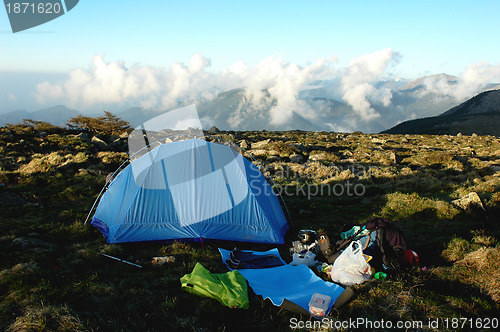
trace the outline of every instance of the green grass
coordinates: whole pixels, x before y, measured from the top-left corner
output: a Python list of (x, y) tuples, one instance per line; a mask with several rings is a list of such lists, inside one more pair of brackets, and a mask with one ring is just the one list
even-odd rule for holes
[[(78, 133), (42, 125), (48, 136), (40, 137), (40, 128), (18, 125), (0, 128), (0, 255), (0, 329), (14, 331), (84, 331), (89, 330), (110, 331), (181, 330), (204, 331), (263, 330), (289, 331), (290, 318), (310, 319), (281, 309), (251, 292), (249, 310), (225, 308), (213, 299), (198, 297), (181, 290), (179, 279), (199, 262), (216, 274), (228, 271), (220, 259), (217, 248), (269, 249), (271, 246), (220, 242), (208, 243), (161, 243), (108, 245), (100, 233), (84, 221), (108, 174), (116, 169), (126, 158), (124, 151), (113, 150), (101, 151), (74, 136)], [(461, 138), (455, 137), (377, 135), (387, 143), (373, 143), (368, 135), (294, 132), (230, 132), (236, 143), (244, 139), (250, 144), (270, 138), (268, 148), (280, 152), (279, 160), (263, 163), (279, 187), (291, 189), (282, 195), (289, 210), (293, 226), (286, 238), (288, 244), (295, 239), (299, 229), (325, 230), (335, 241), (344, 222), (360, 224), (377, 215), (395, 220), (404, 233), (409, 246), (419, 253), (422, 265), (386, 281), (375, 280), (353, 287), (356, 295), (347, 305), (331, 312), (329, 318), (336, 320), (363, 317), (372, 319), (428, 321), (437, 317), (497, 317), (500, 302), (496, 280), (499, 270), (500, 174), (489, 167), (497, 162), (500, 140), (492, 137)], [(478, 193), (487, 211), (475, 208), (465, 211), (450, 203), (472, 191)], [(325, 154), (325, 160), (293, 164), (285, 158), (294, 152), (305, 156)], [(331, 194), (348, 182), (364, 186), (364, 195)], [(175, 256), (175, 263), (153, 268), (147, 264), (154, 256)], [(98, 253), (102, 252), (144, 265), (142, 270), (104, 257)], [(422, 152), (421, 146), (428, 146), (441, 150)], [(397, 153), (396, 163), (386, 157), (393, 152)], [(300, 150), (290, 144), (301, 144), (306, 149)], [(476, 151), (475, 155), (465, 151), (466, 146)], [(322, 192), (322, 195), (308, 195), (309, 191)], [(285, 258), (287, 249), (279, 247)]]

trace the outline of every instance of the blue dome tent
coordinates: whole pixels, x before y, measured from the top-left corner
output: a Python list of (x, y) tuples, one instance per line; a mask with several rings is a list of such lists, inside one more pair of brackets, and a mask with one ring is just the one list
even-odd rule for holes
[(92, 220), (91, 224), (99, 229), (109, 243), (121, 243), (125, 242), (206, 239), (279, 244), (284, 243), (284, 236), (288, 228), (288, 223), (276, 195), (259, 168), (230, 147), (197, 139), (190, 139), (183, 141), (161, 144), (133, 161), (114, 178), (100, 200)]

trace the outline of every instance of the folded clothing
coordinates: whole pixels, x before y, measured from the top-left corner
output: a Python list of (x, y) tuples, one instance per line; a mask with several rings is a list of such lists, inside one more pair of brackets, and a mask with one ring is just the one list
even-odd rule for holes
[(264, 255), (256, 254), (251, 251), (243, 251), (239, 249), (235, 248), (229, 253), (229, 259), (226, 260), (226, 265), (232, 269), (257, 269), (273, 267), (280, 266), (285, 264), (280, 257), (272, 254), (268, 254)]

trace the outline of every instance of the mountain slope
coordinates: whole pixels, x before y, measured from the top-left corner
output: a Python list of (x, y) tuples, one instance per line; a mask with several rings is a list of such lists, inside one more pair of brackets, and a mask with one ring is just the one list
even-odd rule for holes
[(449, 134), (454, 135), (461, 133), (468, 135), (475, 133), (481, 135), (489, 135), (500, 136), (500, 90), (492, 90), (484, 92), (449, 110), (438, 116), (418, 119), (404, 122), (394, 127), (382, 132), (390, 134)]
[(11, 112), (0, 115), (0, 125), (4, 125), (8, 123), (21, 123), (25, 119), (29, 119), (37, 121), (43, 121), (59, 126), (66, 126), (67, 121), (71, 118), (76, 116), (80, 114), (80, 112), (76, 110), (70, 109), (63, 105), (59, 105), (51, 107), (32, 112), (27, 112), (26, 110), (16, 111)]

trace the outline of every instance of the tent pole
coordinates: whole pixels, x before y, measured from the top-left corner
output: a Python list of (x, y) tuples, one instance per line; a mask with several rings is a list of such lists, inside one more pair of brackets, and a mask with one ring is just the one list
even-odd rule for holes
[(142, 268), (142, 266), (125, 260), (109, 255), (105, 254), (101, 252), (98, 253), (104, 256), (121, 262), (124, 263), (140, 268)]

